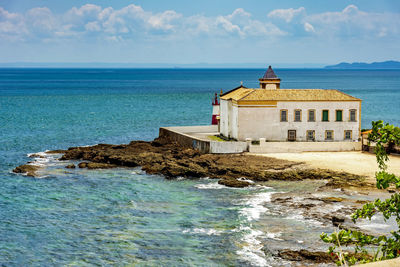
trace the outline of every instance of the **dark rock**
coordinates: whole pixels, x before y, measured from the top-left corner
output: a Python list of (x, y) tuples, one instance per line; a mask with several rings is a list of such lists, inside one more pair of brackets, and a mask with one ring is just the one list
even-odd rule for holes
[(78, 164), (78, 167), (81, 168), (86, 168), (87, 166), (87, 162), (82, 162)]
[(203, 154), (196, 150), (181, 146), (167, 138), (158, 138), (151, 142), (139, 141), (133, 141), (128, 144), (118, 145), (102, 144), (86, 147), (72, 147), (67, 150), (54, 150), (46, 153), (63, 153), (61, 160), (76, 160), (85, 161), (78, 164), (79, 168), (95, 169), (100, 168), (110, 168), (118, 166), (133, 167), (142, 166), (143, 170), (150, 174), (156, 174), (163, 175), (168, 178), (185, 177), (208, 177), (221, 179), (220, 183), (229, 186), (242, 187), (250, 185), (249, 182), (237, 180), (241, 178), (256, 181), (281, 180), (294, 181), (306, 179), (327, 179), (330, 186), (337, 187), (348, 185), (359, 185), (363, 183), (363, 177), (340, 172), (336, 172), (328, 170), (295, 168), (299, 163), (273, 158), (242, 154), (226, 154), (222, 155), (212, 154)]
[(224, 185), (230, 187), (235, 187), (239, 188), (246, 187), (250, 185), (251, 185), (251, 183), (247, 181), (245, 181), (234, 179), (222, 179), (218, 181), (218, 184)]
[(61, 154), (66, 152), (66, 150), (49, 150), (51, 151), (47, 151), (44, 153), (49, 154)]
[(68, 164), (65, 168), (71, 169), (75, 169), (77, 167), (73, 164)]
[(28, 156), (31, 158), (45, 158), (45, 156), (37, 154), (32, 154)]
[(325, 197), (320, 199), (323, 201), (326, 202), (341, 202), (345, 199), (337, 197), (336, 197)]
[(328, 252), (316, 251), (310, 251), (302, 249), (297, 251), (286, 249), (278, 251), (278, 256), (284, 259), (292, 261), (310, 261), (314, 263), (328, 263), (335, 262), (336, 260), (334, 256), (327, 253)]
[(38, 166), (26, 164), (16, 167), (13, 171), (15, 173), (20, 173), (28, 175), (26, 176), (37, 177), (36, 171), (40, 169), (40, 167)]
[(118, 167), (117, 165), (105, 163), (89, 162), (82, 162), (78, 164), (79, 169), (80, 168), (97, 169), (106, 169)]
[(332, 224), (337, 227), (338, 226), (345, 222), (345, 218), (334, 216), (332, 216), (331, 221), (332, 219)]

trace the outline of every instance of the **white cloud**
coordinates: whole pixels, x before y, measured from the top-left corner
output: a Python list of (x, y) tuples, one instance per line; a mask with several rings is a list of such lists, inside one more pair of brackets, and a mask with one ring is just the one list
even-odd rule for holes
[(304, 25), (304, 30), (307, 32), (315, 32), (315, 30), (313, 26), (309, 23), (307, 22), (305, 22)]
[(395, 38), (400, 32), (400, 13), (387, 13), (367, 12), (360, 10), (356, 5), (348, 5), (340, 11), (315, 13), (316, 14), (307, 14), (305, 7), (284, 9), (278, 9), (271, 11), (268, 15), (269, 18), (276, 19), (286, 22), (285, 24), (277, 24), (284, 30), (290, 33), (290, 36), (303, 36), (304, 32), (311, 33), (316, 33), (315, 37), (330, 38), (353, 38), (362, 39), (385, 38)]
[(28, 30), (25, 25), (23, 16), (21, 14), (15, 13), (11, 13), (1, 7), (0, 8), (0, 39), (4, 41), (21, 41), (28, 32)]
[(85, 29), (90, 32), (98, 32), (102, 29), (101, 28), (98, 21), (93, 21), (91, 22), (90, 22), (85, 25)]
[(289, 23), (293, 20), (294, 17), (301, 14), (305, 12), (305, 8), (303, 7), (299, 7), (301, 8), (293, 9), (295, 8), (283, 9), (278, 9), (271, 11), (268, 15), (269, 18), (276, 18), (281, 19)]
[(171, 30), (175, 27), (172, 23), (173, 21), (178, 19), (182, 17), (182, 15), (177, 13), (173, 10), (169, 10), (164, 12), (163, 13), (150, 16), (147, 20), (147, 22), (152, 28), (156, 29), (167, 30)]
[(115, 42), (132, 39), (137, 40), (143, 40), (151, 38), (189, 40), (196, 37), (221, 38), (229, 37), (242, 39), (251, 38), (262, 38), (266, 39), (285, 37), (289, 38), (301, 38), (313, 32), (313, 38), (381, 38), (396, 38), (400, 33), (400, 13), (378, 13), (361, 11), (356, 5), (350, 5), (339, 11), (307, 14), (305, 7), (272, 10), (265, 19), (257, 19), (242, 8), (237, 8), (229, 14), (215, 16), (195, 15), (187, 17), (173, 10), (168, 10), (157, 13), (145, 10), (140, 6), (133, 4), (117, 9), (90, 4), (79, 7), (74, 7), (62, 14), (55, 14), (49, 9), (45, 7), (34, 8), (24, 13), (12, 13), (0, 7), (0, 37), (3, 42), (12, 41), (48, 40), (52, 38), (55, 40), (68, 38), (73, 39), (97, 38)]
[(52, 35), (53, 31), (57, 28), (57, 23), (56, 19), (51, 11), (51, 10), (46, 7), (42, 7), (40, 8), (34, 8), (28, 11), (25, 17), (26, 24), (32, 34), (33, 34), (37, 37), (43, 35)]
[(257, 20), (251, 18), (251, 14), (245, 11), (241, 8), (237, 8), (239, 9), (234, 10), (232, 14), (225, 16), (221, 16), (217, 17), (216, 22), (217, 25), (222, 27), (227, 33), (236, 33), (242, 38), (250, 36), (265, 36), (272, 37), (285, 35), (286, 33), (282, 31), (275, 25), (269, 22), (264, 22)]

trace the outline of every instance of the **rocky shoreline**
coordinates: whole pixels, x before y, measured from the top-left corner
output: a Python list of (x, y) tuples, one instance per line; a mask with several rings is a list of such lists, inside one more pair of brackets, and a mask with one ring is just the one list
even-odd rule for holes
[[(206, 177), (219, 179), (218, 183), (230, 187), (243, 187), (274, 180), (299, 181), (308, 179), (315, 180), (324, 180), (323, 190), (330, 190), (340, 188), (340, 190), (349, 189), (349, 190), (374, 187), (365, 181), (365, 177), (344, 172), (340, 172), (324, 169), (317, 169), (311, 168), (302, 163), (293, 162), (274, 158), (244, 154), (203, 154), (195, 150), (183, 147), (165, 138), (158, 138), (151, 142), (137, 141), (121, 145), (101, 144), (85, 147), (72, 147), (67, 150), (57, 150), (45, 152), (49, 154), (62, 154), (59, 160), (68, 163), (65, 167), (69, 169), (77, 168), (98, 169), (104, 169), (120, 167), (141, 167), (146, 173), (161, 175), (168, 179), (172, 179), (180, 177), (191, 178), (197, 178)], [(326, 223), (336, 226), (349, 228), (353, 227), (346, 217), (357, 207), (361, 206), (361, 203), (347, 203), (347, 208), (326, 214), (322, 214), (313, 208), (326, 204), (345, 201), (339, 198), (316, 198), (311, 195), (302, 196), (303, 201), (293, 201), (296, 197), (288, 193), (274, 195), (271, 201), (276, 204), (289, 209), (302, 210), (305, 218), (318, 218)], [(278, 253), (277, 257), (298, 261), (310, 261), (315, 263), (326, 262), (332, 262), (332, 259), (323, 252), (301, 251), (292, 251), (286, 250)], [(40, 167), (28, 163), (17, 167), (13, 171), (17, 173), (24, 173), (29, 176), (36, 176)], [(76, 165), (66, 161), (70, 160), (81, 161)]]
[[(141, 167), (146, 173), (162, 175), (168, 179), (180, 177), (193, 178), (208, 177), (218, 179), (220, 184), (232, 187), (245, 187), (250, 185), (254, 182), (260, 182), (272, 180), (281, 180), (294, 181), (308, 179), (328, 180), (326, 186), (335, 187), (353, 187), (365, 186), (365, 177), (344, 172), (338, 172), (330, 170), (310, 168), (300, 163), (266, 157), (242, 154), (204, 154), (192, 149), (182, 147), (168, 139), (158, 138), (151, 142), (141, 141), (133, 141), (128, 144), (119, 145), (101, 144), (85, 147), (72, 147), (67, 150), (53, 150), (45, 153), (59, 153), (63, 154), (59, 160), (80, 160), (79, 168), (98, 169), (121, 167)], [(25, 173), (29, 176), (35, 176), (39, 167), (27, 164), (14, 168), (14, 173)], [(69, 163), (68, 168), (76, 168)]]

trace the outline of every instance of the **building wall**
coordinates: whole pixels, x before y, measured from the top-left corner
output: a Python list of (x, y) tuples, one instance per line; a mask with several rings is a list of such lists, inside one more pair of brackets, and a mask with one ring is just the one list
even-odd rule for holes
[(227, 137), (234, 138), (238, 139), (238, 107), (232, 104), (232, 101), (222, 100), (221, 99), (220, 106), (220, 133), (225, 136)]
[[(239, 107), (238, 120), (238, 140), (244, 140), (248, 138), (255, 140), (265, 137), (267, 141), (287, 141), (288, 130), (296, 130), (296, 141), (306, 141), (306, 130), (315, 130), (315, 141), (325, 141), (325, 130), (334, 130), (333, 141), (344, 141), (344, 130), (352, 130), (352, 141), (358, 141), (359, 137), (360, 123), (360, 101), (349, 102), (319, 102), (315, 102), (278, 102), (276, 107)], [(285, 108), (288, 112), (288, 122), (280, 122), (280, 110)], [(316, 122), (308, 122), (308, 109), (315, 109)], [(301, 122), (294, 122), (294, 111), (299, 108), (302, 111), (301, 116)], [(342, 110), (343, 122), (335, 122), (336, 109)], [(357, 109), (356, 122), (350, 122), (350, 109)], [(322, 120), (322, 110), (329, 110), (329, 122), (323, 122)]]
[(220, 104), (220, 133), (225, 136), (228, 136), (228, 130), (229, 132), (228, 124), (229, 118), (228, 107), (228, 103), (229, 101), (221, 99)]
[(249, 152), (254, 153), (286, 153), (309, 152), (315, 152), (328, 151), (332, 152), (355, 151), (361, 151), (361, 142), (345, 142), (341, 141), (333, 142), (266, 142), (264, 141), (257, 145), (249, 145)]
[(233, 105), (232, 106), (232, 118), (230, 126), (231, 130), (230, 133), (230, 137), (233, 138), (238, 139), (238, 113), (239, 111), (237, 106)]

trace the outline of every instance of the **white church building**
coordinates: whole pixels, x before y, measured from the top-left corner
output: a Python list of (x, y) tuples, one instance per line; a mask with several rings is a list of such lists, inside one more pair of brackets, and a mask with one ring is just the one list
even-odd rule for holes
[(263, 77), (259, 80), (260, 88), (247, 88), (242, 85), (221, 95), (220, 102), (219, 130), (221, 135), (240, 141), (253, 140), (260, 140), (268, 142), (287, 142), (291, 141), (306, 142), (341, 142), (360, 142), (361, 118), (361, 100), (337, 90), (317, 89), (281, 89), (279, 79), (270, 66)]

